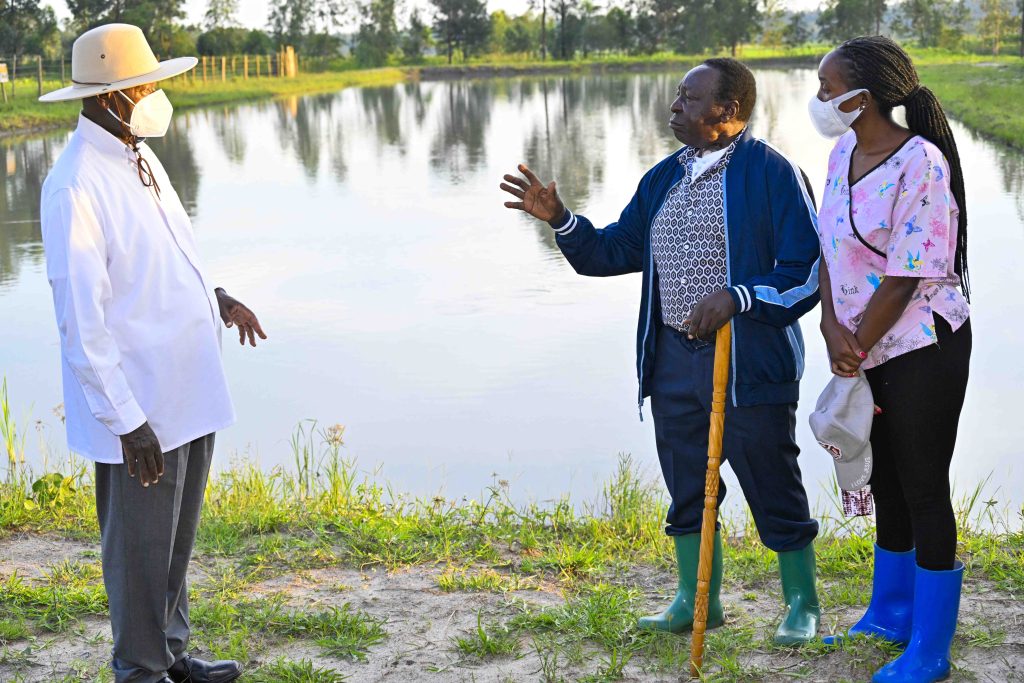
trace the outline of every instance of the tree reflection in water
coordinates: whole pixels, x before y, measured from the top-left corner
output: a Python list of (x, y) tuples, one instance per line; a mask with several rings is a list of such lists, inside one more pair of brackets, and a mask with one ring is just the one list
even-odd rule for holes
[(63, 147), (63, 136), (50, 136), (39, 139), (32, 139), (20, 142), (0, 140), (0, 289), (17, 278), (23, 263), (41, 264), (43, 259), (39, 218), (39, 199), (42, 183), (59, 150)]
[[(633, 155), (641, 168), (648, 168), (680, 146), (666, 129), (670, 105), (683, 71), (677, 72), (534, 77), (469, 81), (411, 82), (391, 87), (355, 89), (334, 93), (178, 113), (166, 138), (151, 141), (188, 213), (196, 217), (207, 150), (196, 148), (210, 134), (218, 151), (241, 176), (251, 164), (266, 163), (257, 150), (271, 141), (257, 137), (269, 127), (277, 145), (298, 162), (309, 185), (325, 180), (344, 187), (354, 166), (373, 173), (377, 165), (374, 155), (390, 154), (406, 160), (426, 157), (431, 173), (441, 182), (469, 186), (493, 184), (495, 169), (511, 170), (517, 161), (528, 161), (544, 179), (556, 179), (566, 205), (584, 212), (604, 190), (609, 174), (609, 149)], [(65, 144), (66, 133), (53, 133), (32, 138), (0, 140), (0, 287), (18, 278), (22, 264), (42, 264), (38, 200), (43, 180)], [(785, 150), (798, 151), (810, 141), (802, 104), (814, 79), (813, 71), (758, 70), (759, 98), (752, 125), (755, 133)], [(1018, 223), (1024, 220), (1024, 154), (992, 143), (954, 123), (963, 155), (985, 156), (998, 173), (1001, 192), (1011, 198)], [(814, 180), (823, 173), (825, 158), (815, 150), (804, 159), (805, 170)], [(529, 222), (539, 241), (552, 252), (557, 249), (552, 232), (544, 224)], [(977, 187), (968, 178), (970, 195), (984, 198), (996, 188)], [(494, 121), (516, 121), (509, 131), (491, 129)], [(596, 223), (614, 220), (615, 215), (593, 215)], [(500, 153), (487, 148), (496, 139), (503, 144)]]
[(437, 99), (437, 116), (433, 122), (434, 130), (431, 135), (430, 157), (432, 169), (445, 173), (451, 182), (460, 183), (484, 164), (486, 159), (485, 138), (490, 124), (494, 91), (492, 84), (482, 81), (451, 81), (440, 84), (442, 93)]
[(194, 218), (198, 212), (198, 200), (202, 173), (196, 158), (193, 135), (195, 121), (190, 115), (175, 121), (165, 137), (148, 141), (164, 167), (186, 211)]

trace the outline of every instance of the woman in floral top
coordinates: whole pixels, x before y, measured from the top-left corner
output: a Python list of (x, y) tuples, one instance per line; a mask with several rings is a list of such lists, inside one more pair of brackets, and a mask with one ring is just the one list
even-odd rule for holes
[[(819, 68), (820, 90), (810, 103), (811, 119), (821, 134), (839, 139), (829, 158), (828, 179), (818, 219), (823, 259), (819, 270), (822, 304), (822, 329), (834, 374), (850, 376), (864, 370), (879, 409), (872, 431), (873, 470), (870, 485), (876, 508), (877, 534), (872, 598), (866, 614), (846, 635), (869, 634), (907, 645), (905, 652), (874, 675), (874, 682), (922, 683), (940, 680), (950, 673), (949, 650), (957, 620), (963, 565), (955, 560), (956, 528), (950, 497), (949, 470), (967, 384), (971, 335), (966, 289), (966, 218), (963, 177), (955, 142), (940, 104), (929, 89), (922, 87), (909, 56), (894, 42), (880, 36), (851, 39), (825, 56)], [(906, 107), (908, 127), (900, 126), (891, 116), (895, 106)], [(833, 636), (827, 642), (840, 642), (844, 636)]]

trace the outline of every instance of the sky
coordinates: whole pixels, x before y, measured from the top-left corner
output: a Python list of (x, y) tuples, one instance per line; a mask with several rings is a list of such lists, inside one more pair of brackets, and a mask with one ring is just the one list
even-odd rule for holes
[[(240, 0), (238, 20), (243, 26), (250, 28), (266, 28), (269, 0)], [(526, 10), (528, 5), (527, 0), (487, 0), (489, 11), (504, 10), (512, 15), (520, 14)], [(187, 13), (186, 23), (201, 24), (207, 5), (207, 0), (187, 0), (185, 4)], [(821, 4), (821, 0), (789, 0), (784, 3), (788, 10), (806, 10), (815, 9)], [(43, 3), (52, 6), (61, 20), (69, 16), (65, 0), (50, 0)], [(411, 0), (413, 4), (424, 7), (428, 4), (427, 0)], [(604, 4), (598, 1), (598, 5)]]

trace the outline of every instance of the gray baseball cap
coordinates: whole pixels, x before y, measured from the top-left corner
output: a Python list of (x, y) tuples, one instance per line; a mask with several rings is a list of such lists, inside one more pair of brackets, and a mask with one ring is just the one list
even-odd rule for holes
[(870, 385), (861, 371), (854, 377), (834, 376), (818, 398), (815, 410), (809, 417), (811, 429), (818, 443), (833, 457), (837, 480), (840, 488), (845, 491), (858, 491), (868, 484), (872, 470), (872, 453), (870, 441), (871, 428), (874, 417), (874, 404)]

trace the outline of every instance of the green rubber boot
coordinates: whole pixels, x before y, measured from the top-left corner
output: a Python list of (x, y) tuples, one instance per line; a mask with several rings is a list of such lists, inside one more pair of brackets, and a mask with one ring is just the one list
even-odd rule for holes
[[(694, 599), (696, 591), (700, 546), (700, 533), (673, 537), (679, 574), (677, 594), (672, 602), (661, 614), (639, 618), (638, 625), (639, 629), (679, 633), (692, 629), (693, 619)], [(724, 622), (724, 615), (720, 599), (723, 569), (722, 564), (723, 549), (720, 533), (716, 532), (714, 539), (714, 553), (709, 590), (707, 629), (721, 626)]]
[(778, 557), (781, 580), (787, 611), (775, 634), (774, 642), (781, 645), (797, 645), (809, 642), (816, 637), (820, 616), (820, 608), (815, 585), (816, 574), (813, 541), (802, 550), (778, 553)]

